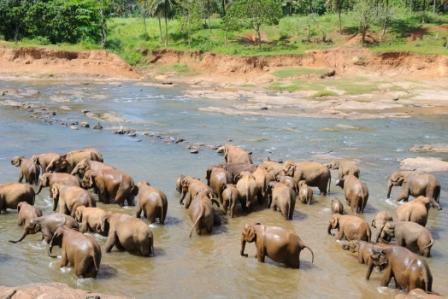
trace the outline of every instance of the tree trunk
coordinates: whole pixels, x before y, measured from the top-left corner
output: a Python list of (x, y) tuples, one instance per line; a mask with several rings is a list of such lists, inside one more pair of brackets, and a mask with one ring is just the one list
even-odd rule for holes
[(339, 33), (342, 34), (342, 29), (341, 14), (341, 7), (339, 7), (338, 10), (339, 27)]
[(104, 11), (102, 8), (100, 12), (101, 14), (101, 45), (104, 49), (105, 48), (107, 40), (107, 24), (106, 19), (104, 15)]
[(436, 2), (438, 1), (434, 0), (433, 1), (433, 13), (436, 13)]
[(158, 14), (157, 17), (158, 17), (159, 31), (160, 35), (159, 40), (160, 38), (160, 43), (162, 43), (163, 39), (162, 27), (160, 14)]
[(257, 24), (256, 23), (255, 28), (257, 36), (257, 43), (260, 48), (261, 46), (261, 37), (260, 26), (261, 25)]
[(168, 10), (167, 0), (165, 0), (165, 7), (164, 11), (165, 21), (165, 47), (167, 47), (168, 43), (168, 17), (167, 13), (168, 15), (167, 8)]

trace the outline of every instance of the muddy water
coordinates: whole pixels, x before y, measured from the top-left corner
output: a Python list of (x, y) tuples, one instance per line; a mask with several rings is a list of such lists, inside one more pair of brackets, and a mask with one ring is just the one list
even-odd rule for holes
[[(220, 100), (191, 100), (184, 96), (181, 89), (161, 89), (134, 83), (36, 82), (0, 81), (0, 89), (19, 90), (18, 96), (11, 92), (0, 98), (26, 103), (44, 105), (57, 112), (56, 120), (73, 121), (86, 120), (95, 124), (81, 113), (84, 108), (99, 114), (107, 112), (113, 115), (112, 121), (101, 121), (105, 128), (102, 132), (86, 129), (72, 130), (58, 124), (49, 125), (40, 120), (31, 118), (29, 112), (6, 106), (0, 106), (0, 182), (15, 181), (18, 171), (9, 164), (9, 158), (18, 154), (29, 156), (34, 153), (53, 151), (62, 152), (86, 146), (94, 146), (103, 152), (106, 161), (128, 172), (137, 180), (145, 179), (165, 191), (169, 199), (168, 219), (165, 226), (151, 225), (155, 236), (156, 257), (142, 258), (119, 252), (104, 254), (98, 279), (77, 279), (69, 269), (59, 270), (56, 261), (48, 257), (38, 235), (30, 236), (20, 244), (10, 244), (6, 240), (18, 238), (22, 229), (16, 225), (15, 212), (0, 216), (0, 283), (5, 285), (57, 281), (85, 289), (140, 298), (156, 297), (161, 298), (249, 298), (278, 296), (284, 298), (391, 298), (397, 291), (378, 287), (381, 275), (375, 272), (367, 283), (364, 278), (366, 267), (360, 264), (326, 233), (330, 198), (343, 198), (342, 192), (333, 185), (328, 198), (316, 196), (317, 202), (310, 207), (297, 203), (293, 221), (287, 222), (278, 214), (267, 210), (228, 220), (226, 224), (216, 229), (212, 236), (187, 238), (191, 224), (184, 210), (178, 203), (179, 198), (174, 189), (175, 178), (181, 173), (203, 177), (206, 166), (221, 161), (222, 157), (209, 150), (201, 149), (199, 155), (191, 155), (184, 144), (166, 144), (162, 136), (182, 137), (190, 143), (218, 145), (229, 139), (253, 151), (257, 161), (269, 156), (274, 159), (304, 159), (328, 157), (345, 157), (359, 159), (362, 169), (361, 176), (368, 184), (371, 194), (365, 218), (369, 221), (378, 210), (385, 209), (393, 210), (395, 206), (385, 201), (385, 177), (399, 165), (398, 159), (415, 156), (407, 150), (414, 144), (447, 142), (448, 118), (402, 119), (358, 121), (330, 119), (227, 116), (199, 111), (201, 107), (225, 107), (233, 104)], [(308, 252), (304, 251), (301, 257), (303, 267), (299, 270), (289, 269), (268, 260), (264, 265), (256, 262), (254, 244), (247, 245), (248, 258), (239, 257), (240, 231), (245, 222), (257, 222), (294, 229), (314, 251), (316, 256), (313, 266)], [(434, 277), (434, 290), (446, 295), (448, 291), (447, 251), (448, 241), (448, 173), (438, 173), (442, 186), (441, 200), (445, 208), (442, 212), (431, 210), (428, 227), (436, 240), (429, 263)], [(114, 135), (111, 130), (120, 126), (135, 128), (140, 133), (136, 138)], [(49, 212), (51, 203), (46, 190), (37, 199), (37, 205)], [(141, 136), (142, 132), (154, 132), (163, 139)], [(110, 205), (103, 208), (119, 211), (119, 208)], [(133, 213), (133, 209), (122, 209), (124, 213)], [(434, 155), (448, 160), (448, 155)], [(105, 239), (96, 236), (103, 245)]]

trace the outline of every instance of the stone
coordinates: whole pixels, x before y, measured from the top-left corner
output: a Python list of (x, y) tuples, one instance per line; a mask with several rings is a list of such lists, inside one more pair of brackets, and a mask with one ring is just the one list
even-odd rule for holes
[(89, 128), (90, 126), (91, 125), (87, 122), (84, 121), (80, 123), (80, 126), (84, 128)]
[(442, 160), (438, 158), (430, 157), (418, 157), (414, 158), (409, 158), (403, 159), (400, 163), (400, 168), (404, 170), (414, 170), (428, 172), (437, 172), (448, 171), (448, 162)]
[(98, 121), (93, 127), (94, 130), (102, 130), (103, 128), (103, 127)]

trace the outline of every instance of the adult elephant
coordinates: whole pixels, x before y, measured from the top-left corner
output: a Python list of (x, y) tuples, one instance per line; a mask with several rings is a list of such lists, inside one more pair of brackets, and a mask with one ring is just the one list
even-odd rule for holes
[(51, 255), (52, 249), (54, 246), (58, 246), (62, 249), (61, 253), (60, 268), (71, 265), (73, 267), (75, 275), (79, 277), (86, 278), (91, 277), (95, 278), (99, 270), (101, 259), (101, 248), (98, 242), (92, 237), (63, 226), (57, 228), (50, 242), (48, 253), (50, 257), (57, 258)]
[(336, 235), (336, 239), (339, 240), (345, 239), (349, 241), (354, 240), (359, 240), (366, 241), (370, 242), (371, 236), (371, 231), (369, 226), (367, 222), (363, 219), (357, 216), (353, 215), (347, 215), (333, 214), (328, 226), (327, 230), (329, 235), (332, 235), (331, 230), (335, 229), (338, 231)]
[(408, 201), (409, 196), (417, 197), (420, 196), (425, 196), (429, 198), (433, 207), (441, 210), (439, 200), (441, 189), (440, 183), (437, 178), (433, 174), (421, 172), (409, 171), (403, 171), (399, 170), (392, 173), (388, 180), (388, 189), (387, 198), (390, 198), (391, 193), (393, 186), (401, 186), (401, 192), (397, 200), (398, 201), (405, 200), (403, 201)]
[(232, 145), (230, 144), (226, 144), (218, 149), (217, 151), (221, 153), (224, 153), (224, 158), (226, 163), (231, 164), (252, 164), (252, 156), (251, 158), (252, 153), (244, 150), (237, 146)]
[(345, 175), (352, 175), (358, 178), (359, 178), (360, 174), (360, 169), (358, 165), (355, 161), (351, 160), (341, 159), (343, 160), (335, 160), (326, 165), (330, 169), (338, 170), (338, 179), (342, 179)]
[(240, 255), (248, 258), (248, 255), (244, 253), (246, 242), (255, 242), (258, 261), (264, 263), (266, 256), (277, 262), (286, 264), (288, 266), (294, 268), (300, 268), (300, 254), (303, 249), (308, 249), (312, 255), (312, 264), (314, 261), (314, 254), (310, 247), (306, 245), (297, 234), (289, 230), (276, 226), (269, 226), (258, 223), (254, 225), (250, 224), (246, 224), (242, 232), (241, 241), (241, 248)]
[(59, 158), (60, 155), (56, 153), (50, 152), (48, 153), (36, 154), (31, 157), (32, 161), (37, 165), (40, 166), (42, 174), (43, 173), (45, 173), (48, 166), (51, 162), (52, 161), (58, 158)]
[[(386, 287), (388, 286), (392, 278), (394, 278), (396, 287), (402, 289), (409, 291), (416, 288), (420, 288), (428, 292), (432, 292), (432, 286), (433, 278), (429, 267), (426, 261), (406, 248), (399, 246), (391, 246), (387, 248), (377, 250), (375, 248), (371, 256), (372, 261), (375, 266), (385, 267), (384, 273), (381, 282), (381, 286)], [(370, 275), (367, 275), (366, 279), (370, 279)]]
[(331, 175), (330, 171), (327, 167), (320, 163), (311, 161), (296, 162), (294, 161), (286, 161), (284, 166), (284, 170), (287, 175), (293, 177), (297, 183), (301, 180), (305, 180), (308, 185), (314, 187), (318, 187), (322, 195), (325, 195), (330, 191)]
[(256, 182), (255, 177), (249, 172), (245, 171), (240, 174), (236, 187), (238, 191), (238, 196), (243, 204), (243, 209), (249, 209), (254, 206), (257, 200), (256, 193), (255, 195), (256, 186)]
[(222, 192), (225, 188), (227, 183), (230, 183), (229, 175), (225, 169), (221, 167), (211, 167), (213, 168), (207, 170), (206, 176), (207, 184), (218, 198), (221, 204), (223, 203), (222, 194)]
[(213, 194), (213, 190), (207, 185), (200, 180), (199, 179), (188, 176), (182, 179), (181, 184), (181, 195), (180, 204), (185, 204), (185, 209), (186, 207), (187, 209), (191, 202), (196, 196), (198, 194), (203, 191), (212, 192)]
[(356, 214), (363, 213), (366, 206), (368, 200), (369, 194), (368, 188), (366, 184), (353, 175), (349, 174), (340, 179), (335, 184), (343, 189), (345, 194), (346, 202), (350, 205), (352, 212)]
[(85, 159), (94, 161), (103, 162), (103, 158), (102, 154), (93, 148), (87, 148), (85, 149), (77, 150), (69, 152), (63, 155), (61, 155), (57, 158), (52, 160), (45, 170), (48, 172), (64, 172), (71, 173), (76, 166), (79, 162)]
[(272, 207), (272, 210), (276, 211), (278, 209), (283, 216), (284, 216), (286, 220), (292, 220), (294, 212), (295, 204), (295, 194), (293, 190), (288, 186), (282, 183), (276, 182), (269, 182), (269, 186), (272, 193), (271, 198), (273, 199), (269, 202), (268, 207)]
[(431, 202), (429, 198), (422, 196), (417, 197), (417, 198), (410, 202), (405, 203), (398, 207), (397, 206), (396, 212), (398, 221), (410, 221), (415, 222), (425, 227), (427, 222), (430, 206), (430, 202)]
[(39, 177), (40, 173), (40, 169), (38, 165), (37, 165), (30, 159), (26, 159), (25, 157), (21, 156), (15, 156), (11, 161), (11, 165), (16, 166), (14, 167), (20, 168), (20, 173), (18, 181), (20, 184), (25, 178), (25, 182), (31, 184), (37, 184), (38, 182)]
[(192, 201), (186, 208), (188, 208), (188, 214), (193, 224), (189, 235), (190, 239), (194, 230), (196, 230), (197, 235), (207, 234), (211, 234), (213, 229), (215, 216), (212, 204), (215, 203), (219, 208), (219, 203), (214, 199), (212, 193), (209, 191), (202, 191), (198, 193)]
[(154, 223), (158, 218), (160, 223), (160, 224), (164, 224), (166, 218), (168, 207), (168, 201), (166, 196), (163, 192), (156, 188), (150, 185), (150, 183), (141, 181), (137, 185), (138, 190), (137, 199), (137, 208), (136, 217), (140, 218), (143, 211), (144, 216), (148, 219), (149, 223)]
[(53, 210), (54, 212), (59, 205), (59, 213), (70, 215), (74, 218), (76, 209), (80, 206), (91, 207), (96, 207), (95, 201), (91, 197), (88, 191), (80, 187), (76, 186), (68, 186), (56, 184), (52, 186)]
[[(231, 218), (233, 218), (236, 212), (237, 202), (240, 199), (238, 195), (238, 191), (235, 185), (233, 184), (227, 184), (223, 192), (222, 191), (222, 196), (223, 204), (222, 202), (224, 212), (227, 214), (228, 211), (229, 213)], [(244, 204), (240, 201), (241, 207)]]
[(4, 184), (0, 184), (0, 215), (2, 211), (6, 213), (7, 209), (17, 209), (19, 202), (26, 202), (31, 205), (34, 205), (35, 198), (35, 194), (34, 190), (31, 186), (27, 184), (17, 183), (8, 183)]
[(104, 169), (97, 172), (90, 170), (86, 172), (81, 183), (83, 188), (93, 188), (96, 194), (98, 194), (99, 201), (107, 204), (110, 203), (115, 203), (124, 206), (125, 200), (129, 206), (134, 206), (134, 198), (137, 194), (138, 190), (135, 185), (133, 179), (125, 173), (116, 169)]
[(20, 242), (29, 234), (35, 234), (41, 231), (42, 235), (42, 240), (44, 240), (48, 243), (50, 242), (55, 232), (58, 227), (63, 226), (74, 229), (78, 229), (78, 224), (74, 218), (68, 215), (57, 213), (50, 213), (52, 214), (45, 215), (32, 219), (24, 228), (24, 232), (22, 236), (16, 241), (9, 241), (12, 243), (16, 243)]
[(107, 227), (106, 231), (102, 231), (102, 220), (106, 217), (108, 213), (104, 210), (100, 208), (94, 207), (90, 207), (80, 206), (75, 209), (75, 220), (80, 224), (79, 231), (83, 233), (88, 232), (94, 232), (103, 235), (107, 236)]
[(269, 160), (265, 160), (258, 166), (265, 169), (267, 173), (267, 181), (268, 183), (272, 181), (277, 180), (278, 176), (284, 176), (285, 174), (284, 167), (283, 163), (275, 161)]
[(78, 187), (82, 184), (80, 184), (80, 180), (76, 177), (72, 175), (65, 173), (45, 173), (40, 177), (39, 182), (38, 190), (36, 194), (40, 193), (44, 187), (49, 187), (50, 189), (50, 195), (52, 198), (52, 187), (56, 184), (68, 186), (76, 186)]
[(106, 169), (113, 169), (115, 168), (111, 166), (103, 163), (103, 162), (96, 161), (88, 159), (82, 159), (79, 163), (78, 162), (72, 171), (71, 174), (79, 177), (82, 178), (87, 171), (91, 170), (95, 172)]
[(101, 231), (106, 232), (108, 226), (108, 238), (105, 245), (105, 251), (110, 253), (114, 246), (120, 251), (126, 250), (131, 253), (143, 256), (147, 256), (154, 255), (153, 234), (147, 224), (141, 220), (126, 214), (112, 213), (103, 218)]
[(400, 221), (396, 222), (387, 222), (380, 228), (380, 232), (377, 237), (376, 242), (384, 242), (389, 243), (394, 237), (397, 245), (405, 247), (412, 251), (420, 254), (426, 257), (430, 257), (430, 250), (434, 243), (431, 232), (427, 229), (419, 224), (414, 222), (404, 221)]
[(268, 174), (266, 170), (262, 167), (258, 166), (254, 172), (251, 174), (254, 176), (256, 183), (255, 194), (257, 198), (259, 203), (263, 203), (266, 199), (267, 186), (269, 182), (268, 181)]

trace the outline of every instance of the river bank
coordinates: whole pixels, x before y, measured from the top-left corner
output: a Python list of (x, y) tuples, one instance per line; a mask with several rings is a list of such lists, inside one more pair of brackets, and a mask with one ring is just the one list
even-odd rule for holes
[(12, 48), (0, 47), (0, 76), (6, 78), (100, 80), (137, 80), (143, 84), (170, 88), (180, 84), (191, 98), (225, 99), (232, 103), (225, 108), (213, 106), (200, 108), (205, 112), (232, 115), (256, 115), (362, 119), (401, 118), (422, 115), (448, 115), (448, 56), (436, 55), (425, 56), (407, 53), (392, 53), (378, 54), (356, 46), (326, 50), (311, 51), (303, 55), (249, 57), (221, 55), (197, 52), (163, 51), (145, 52), (148, 64), (134, 68), (128, 65), (115, 54), (98, 50), (74, 52), (40, 48)]

